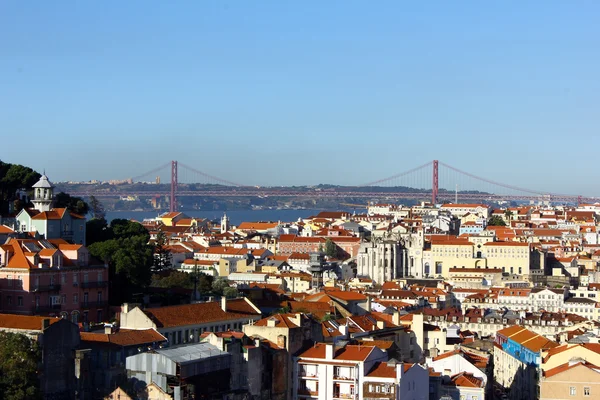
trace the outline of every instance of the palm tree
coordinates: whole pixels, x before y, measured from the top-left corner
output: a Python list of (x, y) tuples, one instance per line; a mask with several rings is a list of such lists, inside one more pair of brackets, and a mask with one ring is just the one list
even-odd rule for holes
[(508, 224), (506, 225), (511, 226), (511, 221), (513, 214), (512, 210), (506, 209), (504, 213), (505, 217), (506, 218), (508, 223)]

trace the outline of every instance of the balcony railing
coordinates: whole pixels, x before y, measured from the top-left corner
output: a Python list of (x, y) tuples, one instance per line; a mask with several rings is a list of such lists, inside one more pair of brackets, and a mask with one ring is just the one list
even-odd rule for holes
[(82, 288), (103, 288), (107, 286), (109, 282), (105, 281), (93, 281), (91, 282), (81, 282), (81, 284), (80, 284)]
[(33, 306), (31, 311), (35, 314), (44, 313), (48, 313), (52, 312), (59, 311), (61, 310), (62, 306), (61, 304), (56, 304), (52, 305), (43, 305)]
[(298, 395), (303, 396), (318, 397), (318, 391), (313, 391), (306, 389), (298, 389)]
[(58, 284), (53, 284), (51, 285), (40, 285), (36, 286), (31, 289), (32, 292), (41, 292), (56, 291), (60, 291), (62, 285)]
[(63, 231), (62, 232), (62, 236), (72, 236), (74, 235), (74, 231), (70, 230), (65, 230)]
[(98, 301), (94, 302), (83, 302), (82, 304), (82, 308), (85, 309), (103, 308), (107, 306), (107, 301)]
[(334, 375), (333, 379), (336, 380), (342, 380), (351, 381), (355, 380), (355, 378), (351, 376), (346, 376), (340, 375), (342, 376), (336, 376)]
[(316, 373), (304, 371), (299, 371), (299, 376), (303, 378), (315, 378), (316, 380), (317, 376)]

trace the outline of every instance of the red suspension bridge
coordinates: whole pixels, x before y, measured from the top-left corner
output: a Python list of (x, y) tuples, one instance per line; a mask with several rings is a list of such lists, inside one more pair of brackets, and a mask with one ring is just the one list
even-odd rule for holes
[(177, 210), (177, 198), (183, 196), (224, 197), (303, 197), (355, 198), (389, 200), (410, 199), (431, 201), (434, 205), (441, 201), (493, 201), (528, 200), (567, 203), (598, 202), (600, 198), (545, 192), (493, 181), (461, 170), (437, 160), (434, 160), (415, 168), (375, 181), (354, 186), (286, 188), (278, 187), (264, 187), (244, 185), (209, 174), (177, 161), (172, 161), (132, 178), (132, 182), (150, 182), (155, 183), (168, 180), (162, 178), (168, 173), (170, 188), (164, 185), (114, 185), (109, 189), (95, 189), (87, 191), (75, 191), (72, 195), (98, 197), (126, 195), (145, 196), (168, 196), (170, 211)]

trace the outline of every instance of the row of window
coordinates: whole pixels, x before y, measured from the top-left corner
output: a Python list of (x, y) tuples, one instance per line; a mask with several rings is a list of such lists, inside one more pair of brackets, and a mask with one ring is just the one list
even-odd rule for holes
[[(51, 305), (67, 305), (67, 297), (64, 293), (62, 296), (50, 296), (49, 300)], [(5, 298), (6, 304), (7, 306), (11, 306), (13, 303), (13, 296), (8, 294)], [(23, 296), (16, 296), (17, 300), (17, 306), (24, 306)], [(101, 291), (97, 291), (97, 302), (102, 302), (103, 295)], [(83, 304), (88, 303), (89, 299), (89, 295), (86, 291), (83, 298)], [(73, 304), (79, 304), (78, 294), (73, 294)], [(35, 299), (37, 307), (40, 303), (40, 297), (37, 295)]]
[[(23, 276), (19, 275), (14, 280), (14, 275), (6, 275), (7, 287), (23, 288)], [(60, 284), (67, 284), (68, 272), (64, 272), (60, 274)], [(49, 281), (49, 285), (53, 285), (57, 283), (56, 278), (54, 274), (49, 274), (48, 277)], [(89, 283), (89, 272), (85, 271), (87, 272), (83, 272), (82, 283)], [(78, 272), (73, 272), (72, 280), (73, 284), (78, 284)], [(97, 281), (101, 282), (104, 280), (102, 271), (97, 271)], [(35, 275), (33, 281), (34, 279), (34, 287), (39, 286), (40, 282), (40, 276)]]
[(235, 322), (230, 324), (216, 325), (212, 326), (193, 329), (187, 329), (173, 332), (169, 332), (166, 336), (170, 343), (174, 345), (177, 344), (188, 343), (192, 342), (197, 341), (202, 334), (206, 332), (220, 332), (230, 330), (241, 330), (243, 324), (240, 322)]

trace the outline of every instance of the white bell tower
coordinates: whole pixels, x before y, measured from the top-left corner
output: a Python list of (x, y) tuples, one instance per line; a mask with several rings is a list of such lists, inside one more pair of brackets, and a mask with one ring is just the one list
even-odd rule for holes
[(34, 192), (32, 202), (35, 209), (41, 212), (48, 211), (52, 210), (52, 205), (54, 197), (53, 191), (54, 187), (45, 174), (44, 174), (37, 183), (32, 186)]
[(223, 234), (229, 231), (229, 220), (226, 214), (225, 213), (221, 220), (221, 234)]

